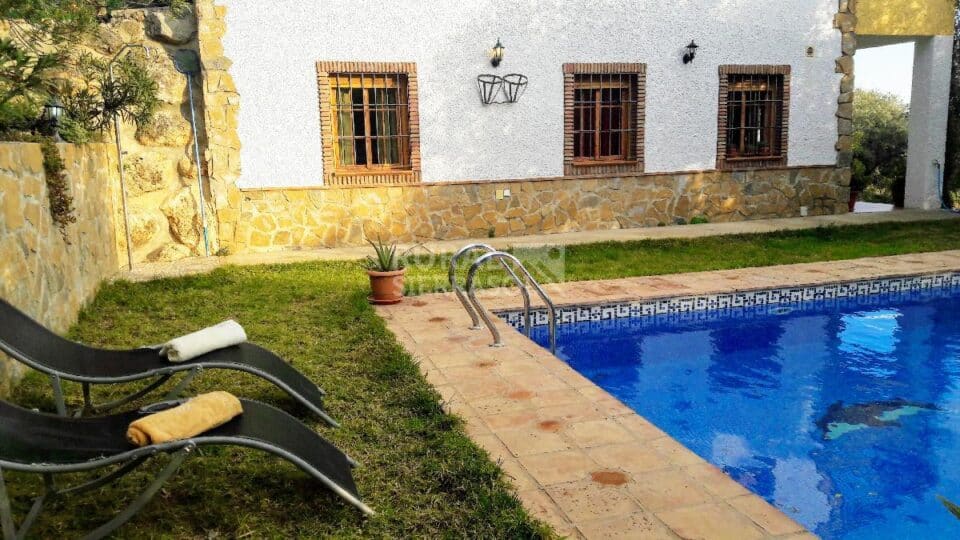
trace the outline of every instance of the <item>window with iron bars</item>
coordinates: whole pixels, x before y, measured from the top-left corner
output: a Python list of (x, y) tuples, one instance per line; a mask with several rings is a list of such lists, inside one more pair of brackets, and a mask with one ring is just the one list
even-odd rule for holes
[(718, 156), (718, 169), (744, 169), (786, 166), (787, 162), (787, 132), (789, 108), (790, 66), (721, 66)]
[(577, 74), (574, 79), (573, 120), (573, 151), (574, 163), (631, 161), (636, 159), (635, 142), (638, 127), (635, 113), (637, 105), (637, 75), (628, 73), (608, 74)]
[(329, 73), (328, 78), (331, 88), (330, 97), (334, 144), (335, 168), (339, 171), (351, 171), (362, 172), (377, 170), (409, 169), (411, 164), (407, 75), (400, 73), (381, 74), (369, 73)]
[(783, 75), (731, 75), (728, 86), (727, 111), (727, 159), (750, 158), (766, 159), (780, 154), (780, 137), (782, 125), (783, 83)]

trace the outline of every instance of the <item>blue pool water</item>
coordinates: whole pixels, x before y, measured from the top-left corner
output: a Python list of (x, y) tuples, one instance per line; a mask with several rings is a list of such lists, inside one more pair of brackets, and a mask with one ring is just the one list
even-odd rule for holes
[[(960, 538), (960, 523), (936, 500), (939, 494), (960, 503), (960, 292), (943, 289), (887, 299), (868, 297), (829, 304), (803, 304), (668, 316), (653, 316), (567, 324), (558, 326), (558, 356), (692, 450), (823, 538)], [(534, 327), (533, 336), (541, 345), (547, 343), (547, 327)]]

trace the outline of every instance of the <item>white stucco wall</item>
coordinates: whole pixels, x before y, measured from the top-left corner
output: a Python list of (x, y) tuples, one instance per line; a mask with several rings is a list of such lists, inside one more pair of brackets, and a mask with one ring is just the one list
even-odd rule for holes
[(906, 179), (905, 206), (909, 208), (931, 209), (941, 207), (940, 188), (940, 178), (945, 161), (951, 66), (953, 50), (953, 36), (936, 36), (916, 39), (915, 46), (908, 143), (908, 153)]
[[(422, 170), (424, 181), (480, 180), (557, 176), (562, 175), (563, 141), (562, 63), (569, 62), (642, 62), (647, 64), (646, 168), (647, 172), (710, 169), (715, 168), (718, 64), (789, 64), (793, 67), (789, 149), (789, 165), (821, 165), (835, 163), (836, 103), (840, 76), (834, 72), (834, 59), (840, 55), (840, 36), (832, 25), (837, 0), (541, 0), (475, 0), (463, 3), (446, 0), (277, 0), (266, 5), (260, 0), (222, 0), (228, 8), (225, 55), (233, 61), (230, 71), (241, 96), (239, 127), (243, 187), (321, 185), (322, 167), (315, 61), (416, 61), (419, 79)], [(482, 106), (477, 96), (475, 76), (488, 72), (527, 74), (531, 83), (518, 104)], [(499, 36), (506, 48), (505, 60), (497, 70), (490, 66), (487, 53)], [(680, 61), (685, 45), (693, 38), (701, 46), (695, 62), (686, 66)], [(815, 47), (815, 57), (806, 57), (806, 47)]]

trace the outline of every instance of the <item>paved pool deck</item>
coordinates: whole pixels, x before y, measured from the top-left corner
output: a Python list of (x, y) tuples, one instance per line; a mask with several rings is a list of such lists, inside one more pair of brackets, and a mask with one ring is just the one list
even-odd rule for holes
[[(504, 347), (492, 349), (489, 331), (469, 329), (470, 319), (452, 293), (415, 296), (396, 305), (376, 308), (403, 346), (419, 360), (422, 371), (443, 397), (446, 409), (464, 419), (469, 436), (501, 464), (523, 502), (533, 515), (552, 525), (561, 534), (573, 538), (798, 539), (815, 537), (792, 519), (752, 493), (565, 364), (498, 318), (494, 320), (503, 337)], [(960, 251), (941, 252), (756, 268), (548, 285), (544, 287), (558, 305), (622, 301), (825, 284), (960, 270)], [(481, 290), (480, 299), (490, 309), (520, 309), (520, 297), (515, 289)]]
[[(831, 225), (861, 225), (894, 222), (929, 221), (960, 218), (960, 214), (938, 210), (899, 210), (890, 212), (856, 213), (798, 218), (755, 220), (736, 222), (609, 230), (588, 231), (509, 237), (430, 241), (419, 244), (404, 244), (400, 246), (401, 253), (412, 248), (417, 252), (452, 253), (464, 245), (476, 242), (487, 243), (498, 249), (513, 247), (537, 247), (547, 245), (572, 245), (611, 241), (688, 238), (736, 234), (745, 234), (807, 229)], [(278, 251), (231, 255), (220, 257), (194, 257), (172, 262), (134, 264), (134, 270), (122, 270), (116, 278), (134, 281), (145, 281), (160, 278), (205, 273), (224, 265), (280, 264), (319, 260), (361, 260), (371, 252), (369, 246), (355, 247)]]

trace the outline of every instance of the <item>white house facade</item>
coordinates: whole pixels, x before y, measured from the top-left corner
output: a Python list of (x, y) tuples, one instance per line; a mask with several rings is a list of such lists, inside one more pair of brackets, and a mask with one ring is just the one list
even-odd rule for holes
[[(203, 63), (207, 156), (218, 243), (237, 252), (360, 244), (377, 235), (405, 242), (664, 225), (699, 220), (724, 221), (846, 212), (849, 195), (857, 10), (873, 2), (866, 19), (873, 36), (909, 32), (922, 22), (924, 35), (942, 33), (939, 11), (917, 18), (905, 0), (890, 3), (840, 0), (603, 0), (595, 2), (478, 0), (474, 2), (345, 0), (257, 2), (253, 0), (200, 0), (197, 4), (199, 46)], [(928, 95), (941, 95), (943, 58), (933, 57), (920, 71)], [(919, 171), (914, 191), (928, 192), (932, 181)], [(897, 28), (885, 28), (891, 14), (907, 14)], [(939, 136), (936, 125), (916, 137), (918, 141)], [(935, 117), (941, 104), (935, 104), (923, 117)]]

